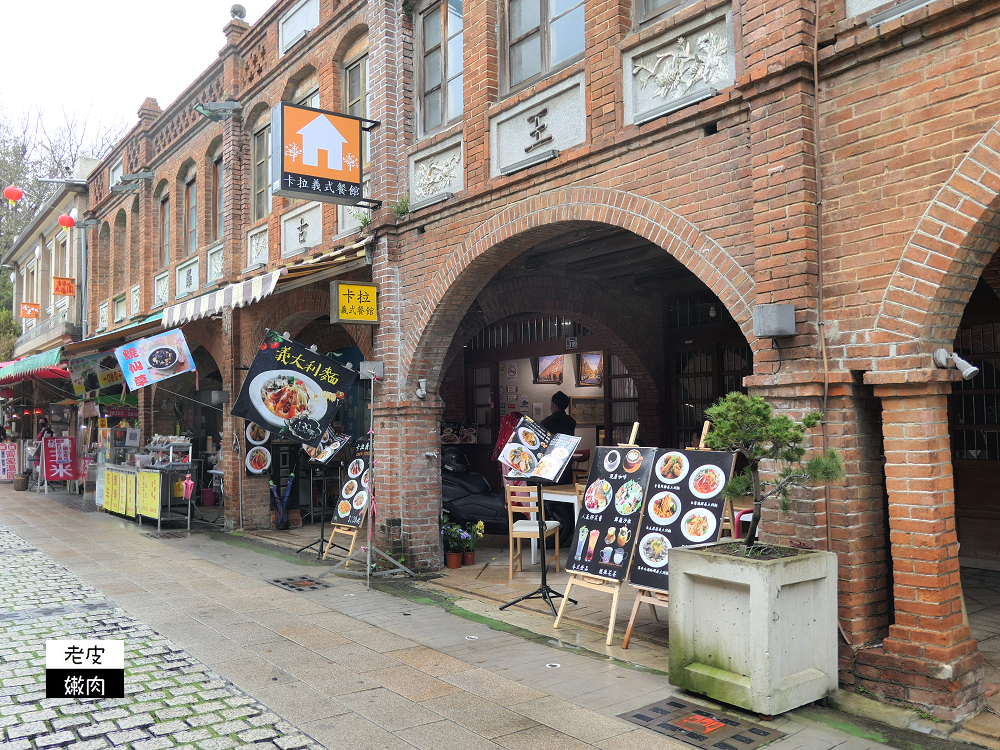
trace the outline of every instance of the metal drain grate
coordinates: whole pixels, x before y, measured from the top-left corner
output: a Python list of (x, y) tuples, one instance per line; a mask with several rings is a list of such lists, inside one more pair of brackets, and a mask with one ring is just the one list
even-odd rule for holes
[(167, 532), (157, 533), (145, 533), (144, 536), (155, 539), (170, 539), (187, 538), (187, 532)]
[(711, 711), (675, 697), (670, 697), (659, 702), (619, 715), (623, 719), (666, 735), (672, 738), (700, 748), (716, 748), (720, 750), (751, 750), (786, 736), (782, 732), (745, 721), (735, 716), (716, 711)]
[(294, 577), (290, 578), (272, 579), (267, 582), (285, 589), (298, 592), (310, 591), (330, 588), (329, 584), (307, 577)]

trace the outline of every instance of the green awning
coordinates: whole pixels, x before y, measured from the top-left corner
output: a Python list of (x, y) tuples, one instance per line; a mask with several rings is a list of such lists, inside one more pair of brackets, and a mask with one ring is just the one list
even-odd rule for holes
[(58, 365), (62, 352), (62, 346), (18, 360), (0, 369), (0, 382), (9, 382), (20, 377), (25, 377), (44, 369)]

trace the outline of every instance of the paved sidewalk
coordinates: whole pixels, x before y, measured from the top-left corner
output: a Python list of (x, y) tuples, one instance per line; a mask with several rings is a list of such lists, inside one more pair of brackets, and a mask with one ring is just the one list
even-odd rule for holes
[[(560, 750), (564, 748), (687, 748), (676, 742), (616, 718), (616, 714), (648, 704), (674, 692), (663, 675), (634, 670), (518, 637), (448, 611), (377, 591), (367, 592), (358, 581), (327, 577), (330, 589), (295, 594), (267, 583), (267, 579), (323, 574), (328, 569), (207, 535), (162, 540), (146, 537), (134, 524), (105, 514), (83, 513), (40, 496), (29, 497), (0, 486), (0, 523), (41, 552), (1, 555), (0, 561), (30, 556), (37, 570), (21, 575), (0, 615), (69, 604), (81, 610), (59, 615), (62, 633), (85, 633), (101, 627), (129, 638), (129, 667), (141, 693), (130, 701), (71, 702), (55, 707), (36, 694), (40, 661), (35, 657), (11, 660), (9, 651), (0, 652), (0, 717), (19, 717), (6, 725), (7, 739), (29, 740), (19, 746), (41, 748), (61, 744), (86, 750), (110, 746), (157, 750), (185, 743), (203, 750), (245, 745), (287, 749), (313, 740), (328, 748), (495, 748)], [(801, 718), (779, 717), (772, 725), (790, 735), (773, 746), (782, 750), (865, 750), (879, 745)], [(9, 631), (14, 655), (35, 648), (48, 634)], [(207, 713), (251, 726), (232, 732), (199, 718)], [(87, 723), (55, 725), (70, 716), (86, 717)], [(58, 571), (42, 553), (69, 569)], [(209, 737), (187, 734), (204, 728)], [(9, 615), (4, 628), (22, 617)], [(190, 713), (173, 715), (190, 704)]]

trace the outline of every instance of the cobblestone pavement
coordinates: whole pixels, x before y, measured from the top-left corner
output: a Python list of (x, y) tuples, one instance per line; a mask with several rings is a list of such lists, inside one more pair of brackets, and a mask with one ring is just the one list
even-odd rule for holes
[[(127, 613), (90, 586), (15, 535), (0, 526), (0, 687), (0, 732), (10, 750), (70, 747), (87, 750), (121, 746), (142, 750), (153, 750), (188, 745), (206, 750), (249, 747), (311, 750), (320, 746), (179, 648)], [(126, 697), (118, 700), (45, 699), (45, 641), (55, 639), (91, 639), (124, 640), (126, 645)]]
[[(467, 610), (462, 613), (372, 590), (357, 581), (325, 576), (330, 588), (293, 594), (267, 582), (273, 579), (325, 574), (326, 568), (257, 548), (228, 535), (191, 534), (174, 539), (150, 539), (131, 522), (100, 513), (85, 513), (53, 500), (0, 488), (0, 526), (17, 533), (0, 532), (0, 576), (12, 582), (0, 597), (0, 721), (13, 747), (156, 750), (184, 745), (202, 750), (252, 745), (284, 750), (300, 747), (447, 750), (490, 748), (564, 750), (582, 748), (691, 750), (688, 746), (623, 721), (616, 716), (669, 696), (673, 691), (663, 675), (639, 671), (554, 646), (572, 645), (569, 628), (561, 641), (526, 640)], [(46, 701), (41, 694), (44, 639), (67, 636), (125, 637), (130, 699), (119, 701)], [(772, 746), (780, 750), (869, 750), (880, 745), (795, 715), (779, 717), (771, 725), (789, 735)]]

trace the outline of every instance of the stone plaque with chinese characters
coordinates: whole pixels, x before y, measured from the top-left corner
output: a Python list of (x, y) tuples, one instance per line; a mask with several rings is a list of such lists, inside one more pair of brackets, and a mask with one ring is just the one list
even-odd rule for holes
[(377, 284), (360, 282), (334, 281), (331, 285), (331, 322), (335, 322), (374, 325), (379, 323), (378, 314)]

